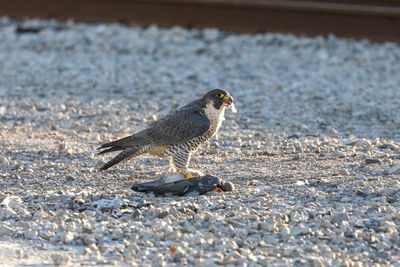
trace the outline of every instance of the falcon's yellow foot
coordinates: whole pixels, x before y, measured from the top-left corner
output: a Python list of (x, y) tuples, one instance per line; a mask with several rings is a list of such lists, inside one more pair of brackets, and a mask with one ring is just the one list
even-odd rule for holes
[(204, 176), (204, 173), (198, 170), (186, 169), (185, 173), (185, 177), (186, 179), (196, 177)]
[(199, 177), (202, 176), (198, 174), (194, 175), (191, 173), (186, 173), (185, 176), (186, 179), (195, 177)]

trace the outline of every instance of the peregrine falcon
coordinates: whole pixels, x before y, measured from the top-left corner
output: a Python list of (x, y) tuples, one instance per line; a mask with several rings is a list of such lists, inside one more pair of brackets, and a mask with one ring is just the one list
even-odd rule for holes
[(201, 146), (213, 137), (219, 129), (224, 118), (225, 109), (230, 107), (234, 113), (236, 111), (232, 97), (227, 90), (221, 89), (215, 89), (206, 93), (203, 97), (192, 102), (185, 106), (171, 112), (166, 116), (154, 122), (147, 128), (137, 133), (118, 140), (103, 144), (99, 149), (105, 149), (98, 154), (123, 150), (117, 155), (98, 170), (102, 171), (107, 169), (122, 161), (147, 153), (160, 157), (170, 157), (170, 165), (169, 172), (182, 174), (187, 178), (202, 175), (202, 173), (188, 169), (190, 158), (198, 149)]

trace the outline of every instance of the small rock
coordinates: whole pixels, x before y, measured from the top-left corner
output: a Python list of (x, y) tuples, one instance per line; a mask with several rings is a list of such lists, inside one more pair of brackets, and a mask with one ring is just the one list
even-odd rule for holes
[(400, 164), (399, 164), (397, 165), (396, 165), (392, 167), (388, 170), (388, 173), (391, 174), (397, 173), (400, 169)]
[(85, 256), (86, 256), (92, 253), (91, 249), (87, 247), (85, 249), (84, 247), (83, 254)]
[(399, 151), (400, 149), (400, 147), (396, 145), (388, 143), (385, 143), (378, 146), (379, 149), (390, 149), (395, 151)]
[(66, 175), (66, 180), (69, 181), (75, 181), (76, 179), (77, 178), (72, 175), (68, 175), (67, 177)]
[(343, 145), (352, 146), (350, 145), (355, 145), (358, 141), (359, 140), (351, 139), (341, 139), (340, 141)]
[(366, 165), (371, 164), (381, 164), (382, 162), (380, 159), (376, 158), (367, 158), (366, 157), (365, 162)]
[(33, 208), (34, 212), (33, 213), (33, 217), (36, 219), (42, 218), (46, 217), (47, 213), (46, 213), (41, 205), (37, 204), (35, 204)]
[(174, 262), (179, 262), (184, 258), (186, 254), (184, 250), (180, 247), (176, 247), (176, 251), (175, 249), (173, 253), (173, 258)]
[(55, 233), (54, 232), (47, 229), (43, 230), (39, 232), (40, 237), (46, 240), (50, 240), (51, 237), (54, 236)]
[(333, 215), (332, 219), (332, 223), (337, 223), (339, 224), (343, 222), (344, 221), (349, 221), (349, 217), (348, 214), (344, 213), (335, 213), (337, 214)]
[(24, 232), (24, 237), (28, 239), (34, 239), (38, 234), (38, 232), (34, 230), (28, 230)]
[(203, 38), (204, 40), (209, 42), (214, 41), (218, 38), (219, 34), (219, 31), (216, 29), (204, 29), (203, 32)]
[(326, 265), (320, 260), (322, 259), (314, 258), (310, 258), (308, 259), (307, 260), (307, 264), (304, 265), (316, 267), (322, 267)]
[(260, 222), (257, 227), (258, 230), (264, 230), (262, 231), (272, 232), (276, 229), (276, 225), (274, 223), (266, 222)]
[(226, 191), (231, 192), (229, 191), (234, 191), (235, 187), (233, 183), (225, 181), (222, 181), (220, 187), (222, 191)]
[(311, 232), (311, 229), (303, 225), (296, 227), (293, 228), (292, 233), (294, 235), (305, 235)]
[(18, 196), (8, 196), (3, 200), (1, 204), (15, 210), (16, 209), (21, 208), (22, 205), (23, 207), (23, 202), (21, 198)]
[(163, 211), (157, 214), (157, 218), (163, 219), (164, 218), (169, 215), (168, 211)]
[(346, 168), (342, 168), (341, 170), (340, 168), (339, 174), (342, 175), (349, 175), (350, 174), (348, 170)]
[(22, 249), (18, 249), (14, 252), (16, 252), (16, 255), (18, 259), (23, 259), (25, 255), (24, 256), (24, 251)]
[(140, 210), (138, 209), (136, 209), (133, 214), (133, 218), (143, 218), (143, 216)]
[(11, 228), (5, 225), (1, 225), (0, 228), (0, 237), (3, 236), (12, 236), (14, 234), (14, 230)]
[(9, 220), (7, 219), (13, 218), (17, 216), (16, 212), (15, 212), (9, 208), (7, 207), (3, 208), (0, 208), (0, 220)]
[(235, 257), (236, 255), (232, 253), (229, 255), (224, 257), (221, 263), (224, 266), (231, 264), (232, 265), (236, 265), (241, 259), (242, 258), (236, 257)]
[(81, 206), (85, 204), (85, 200), (78, 198), (79, 199), (75, 199), (74, 202), (80, 206)]
[(364, 180), (366, 178), (361, 174), (356, 174), (355, 177), (356, 178), (360, 180)]
[(55, 265), (59, 266), (61, 265), (65, 265), (70, 261), (70, 257), (66, 255), (57, 254), (53, 254), (51, 257)]
[(336, 152), (335, 150), (335, 155), (339, 157), (340, 158), (345, 158), (346, 156), (344, 153), (338, 150)]
[(283, 227), (281, 231), (280, 230), (281, 235), (284, 240), (287, 240), (290, 236), (291, 231), (289, 227)]
[(71, 232), (67, 231), (68, 232), (65, 232), (61, 235), (60, 240), (60, 241), (64, 243), (68, 243), (71, 242), (74, 238), (74, 234)]
[(67, 146), (66, 143), (59, 143), (58, 148), (59, 151), (62, 151), (66, 150)]
[(348, 238), (352, 238), (357, 237), (357, 235), (355, 231), (353, 229), (349, 228), (344, 231), (344, 236)]
[(360, 140), (360, 145), (366, 148), (370, 148), (372, 145), (370, 140), (366, 139), (364, 139), (364, 138)]
[(336, 129), (332, 128), (330, 128), (327, 132), (328, 134), (333, 136), (338, 135), (338, 131)]
[(92, 235), (86, 234), (81, 237), (81, 238), (84, 244), (86, 245), (90, 245), (94, 243), (95, 243), (95, 239)]
[(365, 188), (361, 189), (358, 189), (356, 193), (359, 197), (360, 196), (364, 197), (368, 196), (371, 192)]
[(122, 203), (122, 202), (120, 199), (116, 198), (111, 200), (109, 199), (101, 199), (92, 203), (92, 207), (97, 211), (105, 212), (118, 211), (120, 210)]

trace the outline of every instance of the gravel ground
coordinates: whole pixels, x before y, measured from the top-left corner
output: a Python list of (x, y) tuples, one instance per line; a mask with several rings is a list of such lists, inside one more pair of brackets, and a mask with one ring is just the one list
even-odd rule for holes
[[(60, 23), (56, 21), (16, 21), (0, 18), (0, 208), (0, 265), (36, 264), (174, 266), (194, 265), (207, 266), (305, 265), (309, 266), (396, 265), (400, 262), (400, 112), (400, 48), (397, 44), (339, 39), (334, 36), (310, 38), (279, 34), (236, 35), (212, 30), (186, 30), (179, 28), (130, 28), (119, 25)], [(145, 156), (126, 162), (102, 173), (94, 172), (110, 156), (97, 156), (95, 149), (100, 143), (121, 137), (139, 130), (158, 117), (216, 87), (227, 88), (236, 99), (237, 115), (228, 111), (219, 135), (194, 156), (191, 166), (235, 183), (236, 189), (233, 193), (214, 192), (195, 197), (157, 197), (131, 191), (131, 184), (156, 179), (167, 169), (168, 161)], [(17, 31), (17, 27), (42, 29), (36, 33)]]

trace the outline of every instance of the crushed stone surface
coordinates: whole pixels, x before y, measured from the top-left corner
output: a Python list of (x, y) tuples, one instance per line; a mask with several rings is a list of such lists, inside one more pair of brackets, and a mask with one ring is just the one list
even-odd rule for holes
[[(233, 34), (211, 29), (203, 30), (159, 27), (133, 28), (115, 24), (83, 24), (50, 20), (17, 21), (2, 17), (0, 24), (0, 263), (8, 265), (31, 264), (65, 265), (188, 266), (285, 266), (289, 265), (306, 266), (397, 265), (400, 261), (400, 46), (393, 43), (374, 43), (364, 40), (339, 39), (334, 36), (310, 38), (283, 34)], [(217, 139), (213, 139), (192, 158), (191, 167), (222, 178), (236, 185), (233, 193), (212, 192), (193, 197), (160, 197), (131, 191), (132, 184), (157, 179), (168, 167), (168, 160), (144, 156), (123, 163), (101, 173), (95, 170), (112, 155), (96, 156), (96, 149), (100, 144), (136, 132), (174, 108), (190, 102), (212, 88), (227, 88), (235, 99), (238, 114), (227, 113)], [(36, 32), (17, 33), (17, 27), (38, 28)]]

